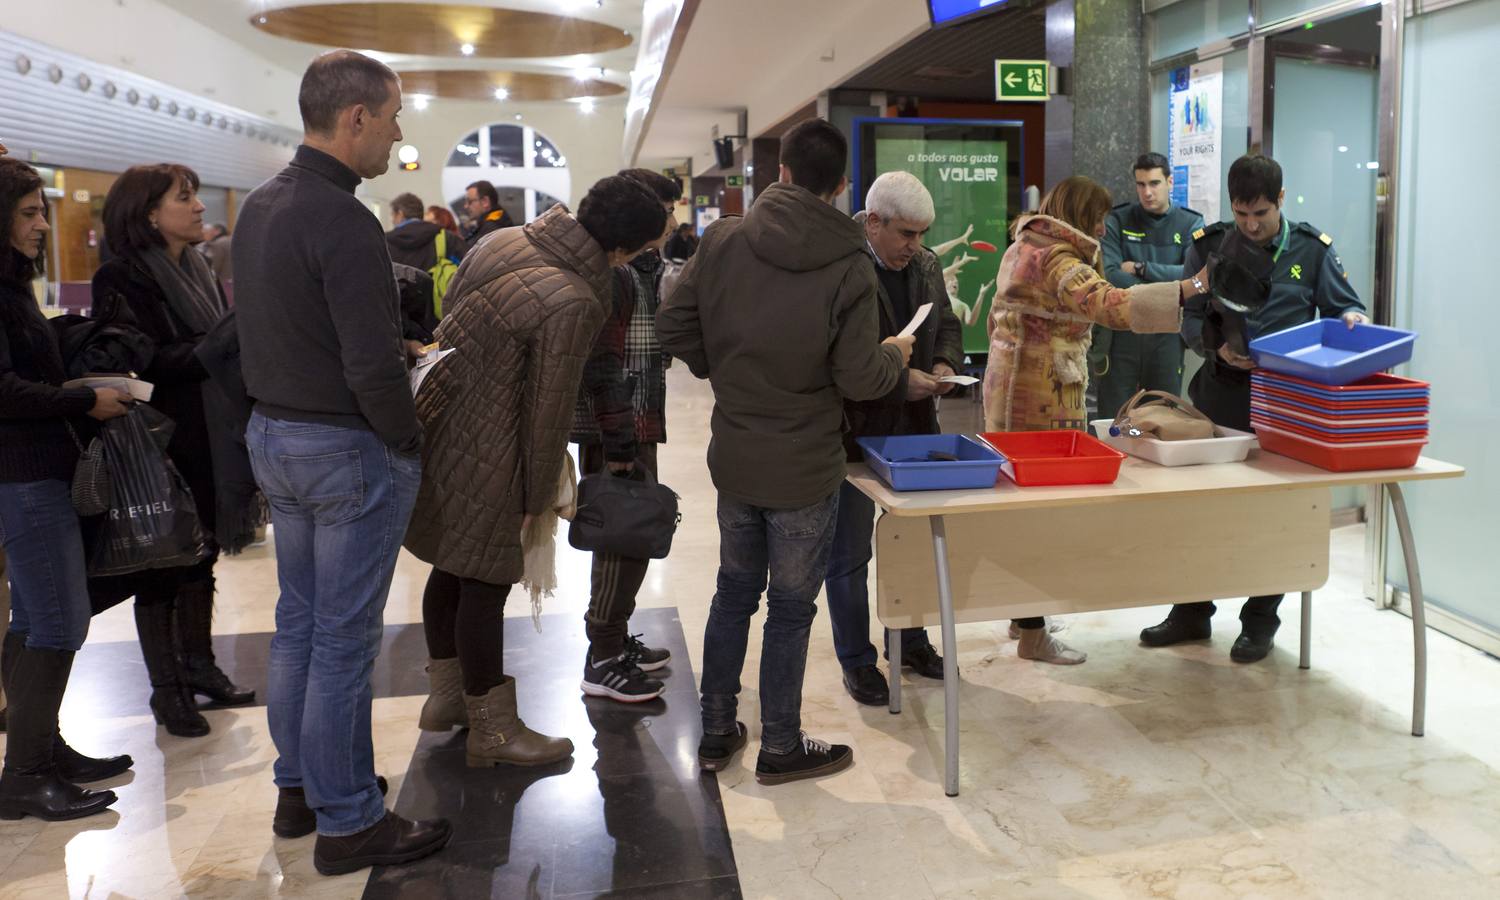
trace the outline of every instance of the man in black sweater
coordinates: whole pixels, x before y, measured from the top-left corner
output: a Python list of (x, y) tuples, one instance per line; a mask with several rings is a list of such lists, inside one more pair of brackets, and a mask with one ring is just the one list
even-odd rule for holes
[(387, 66), (352, 51), (336, 49), (317, 58), (304, 74), (298, 99), (306, 136), (289, 166), (251, 193), (242, 207), (233, 249), (243, 374), (255, 407), (246, 436), (257, 481), (271, 505), (280, 585), (267, 689), (269, 725), (279, 756), (273, 771), (280, 793), (273, 829), (281, 837), (297, 837), (318, 831), (313, 863), (322, 874), (341, 874), (376, 864), (405, 863), (441, 849), (452, 834), (447, 820), (412, 822), (384, 809), (383, 785), (374, 772), (371, 726), (371, 671), (380, 646), (383, 612), (398, 553), (420, 483), (422, 434), (407, 378), (396, 283), (380, 222), (353, 194), (360, 181), (386, 172), (392, 145), (399, 140), (400, 80)]

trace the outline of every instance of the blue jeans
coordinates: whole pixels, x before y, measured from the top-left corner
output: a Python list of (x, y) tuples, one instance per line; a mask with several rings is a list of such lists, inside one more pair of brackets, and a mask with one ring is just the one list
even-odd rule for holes
[(72, 506), (69, 483), (61, 480), (0, 484), (0, 537), (7, 559), (6, 568), (11, 587), (11, 616), (9, 630), (26, 636), (27, 647), (63, 651), (78, 651), (88, 634), (91, 615), (83, 544), (78, 517)]
[(384, 800), (376, 785), (371, 728), (371, 672), (381, 644), (384, 610), (397, 558), (420, 483), (421, 458), (394, 453), (371, 431), (272, 419), (257, 413), (252, 416), (246, 436), (255, 476), (271, 507), (280, 591), (267, 685), (269, 729), (279, 755), (273, 770), (278, 787), (302, 787), (317, 818), (319, 834), (340, 837), (372, 827), (385, 816)]
[[(877, 664), (877, 652), (869, 637), (870, 622), (868, 587), (868, 567), (872, 557), (872, 541), (875, 525), (875, 506), (873, 501), (846, 481), (841, 485), (836, 529), (828, 566), (826, 583), (827, 601), (835, 648), (840, 663), (846, 671), (861, 666)], [(901, 629), (901, 650), (918, 649), (929, 642), (924, 628)], [(899, 658), (893, 665), (893, 670), (900, 667)]]
[(801, 509), (781, 510), (751, 506), (718, 496), (718, 516), (721, 561), (704, 640), (701, 684), (704, 733), (732, 735), (750, 625), (764, 590), (767, 600), (759, 682), (763, 752), (786, 753), (796, 748), (801, 734), (800, 711), (809, 631), (816, 612), (815, 600), (826, 572), (840, 497), (836, 492), (824, 500)]

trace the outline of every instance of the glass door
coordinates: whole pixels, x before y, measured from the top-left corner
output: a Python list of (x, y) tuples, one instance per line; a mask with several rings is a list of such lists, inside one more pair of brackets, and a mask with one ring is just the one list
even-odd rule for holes
[[(1380, 11), (1377, 7), (1336, 18), (1311, 22), (1269, 37), (1266, 43), (1266, 152), (1282, 164), (1286, 196), (1283, 212), (1291, 221), (1309, 223), (1332, 237), (1354, 287), (1368, 309), (1374, 310), (1379, 88)], [(1334, 509), (1351, 509), (1364, 505), (1365, 492), (1357, 487), (1335, 490)]]

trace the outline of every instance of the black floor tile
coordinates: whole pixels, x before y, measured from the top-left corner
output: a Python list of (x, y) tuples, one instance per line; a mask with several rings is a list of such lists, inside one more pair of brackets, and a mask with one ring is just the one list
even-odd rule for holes
[(588, 898), (599, 900), (606, 898), (622, 898), (626, 900), (739, 900), (743, 896), (737, 876), (724, 877), (637, 888), (618, 889), (600, 893), (596, 892), (569, 895), (553, 894), (559, 900), (570, 900)]
[(530, 728), (574, 741), (574, 759), (554, 767), (471, 769), (465, 763), (464, 732), (422, 735), (394, 809), (413, 818), (448, 817), (456, 828), (453, 842), (442, 852), (415, 865), (372, 873), (365, 896), (370, 899), (443, 897), (548, 898), (561, 895), (586, 896), (725, 898), (741, 896), (716, 778), (702, 776), (695, 763), (700, 724), (698, 697), (680, 625), (673, 610), (640, 610), (631, 625), (647, 632), (649, 641), (673, 651), (676, 671), (660, 673), (669, 690), (657, 701), (632, 705), (582, 696), (578, 688), (586, 642), (576, 617), (547, 616), (540, 634), (523, 620), (507, 622), (506, 672), (516, 679), (519, 711)]

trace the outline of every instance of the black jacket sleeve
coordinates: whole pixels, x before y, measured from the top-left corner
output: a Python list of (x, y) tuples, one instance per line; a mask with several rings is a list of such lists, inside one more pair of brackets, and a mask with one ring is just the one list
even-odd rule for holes
[(95, 403), (94, 390), (85, 387), (65, 388), (23, 378), (17, 371), (10, 347), (10, 340), (18, 329), (16, 325), (0, 320), (0, 418), (15, 419), (43, 419), (77, 415), (88, 412)]

